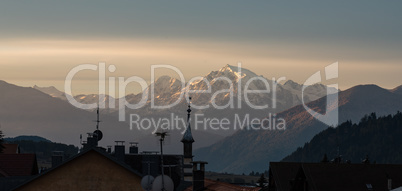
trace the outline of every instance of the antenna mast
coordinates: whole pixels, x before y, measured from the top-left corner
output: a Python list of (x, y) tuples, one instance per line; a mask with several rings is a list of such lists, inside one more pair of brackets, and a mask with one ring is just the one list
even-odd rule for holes
[(167, 132), (156, 132), (155, 134), (160, 137), (160, 141), (161, 157), (161, 168), (162, 176), (161, 174), (162, 180), (162, 189), (163, 191), (167, 189), (165, 189), (164, 178), (164, 170), (163, 155), (163, 142), (166, 136), (167, 136)]
[(100, 141), (103, 137), (103, 133), (99, 130), (99, 126), (100, 122), (103, 122), (100, 120), (100, 116), (99, 107), (97, 109), (97, 119), (93, 122), (96, 122), (96, 129), (93, 134), (97, 137), (98, 141)]
[(100, 116), (99, 111), (99, 106), (97, 109), (97, 120), (95, 121), (96, 123), (96, 130), (100, 129), (99, 128), (99, 124), (101, 121), (100, 122), (100, 118), (99, 114)]

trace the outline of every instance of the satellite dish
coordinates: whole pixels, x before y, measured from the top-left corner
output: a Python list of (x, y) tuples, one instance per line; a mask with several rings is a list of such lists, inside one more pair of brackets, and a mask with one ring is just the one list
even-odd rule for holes
[(172, 180), (169, 176), (165, 175), (163, 175), (164, 185), (162, 185), (162, 175), (160, 175), (156, 177), (152, 185), (152, 191), (159, 191), (163, 190), (168, 191), (173, 191), (174, 189), (174, 184)]
[(98, 141), (100, 141), (103, 137), (103, 133), (99, 130), (95, 130), (93, 134), (95, 135), (93, 136), (96, 136)]
[(152, 185), (154, 180), (154, 177), (150, 175), (147, 175), (143, 177), (141, 181), (141, 185), (144, 190), (149, 191), (152, 189)]

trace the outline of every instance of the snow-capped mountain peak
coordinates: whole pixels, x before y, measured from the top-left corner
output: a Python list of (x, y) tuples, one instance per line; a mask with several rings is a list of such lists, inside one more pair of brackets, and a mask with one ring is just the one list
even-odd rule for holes
[(244, 68), (239, 68), (241, 67), (233, 66), (228, 64), (221, 69), (217, 72), (222, 74), (225, 76), (229, 75), (231, 76), (235, 76), (236, 78), (236, 80), (243, 79), (248, 79), (259, 76), (249, 70)]
[[(317, 99), (327, 94), (327, 87), (321, 84), (315, 84), (308, 87), (302, 92), (303, 85), (290, 80), (283, 84), (272, 85), (274, 82), (245, 68), (241, 68), (238, 66), (226, 65), (218, 70), (212, 71), (207, 75), (200, 79), (190, 82), (183, 87), (181, 81), (175, 78), (168, 76), (162, 76), (158, 78), (141, 93), (129, 95), (125, 97), (126, 101), (132, 104), (136, 104), (140, 102), (143, 97), (148, 97), (147, 103), (142, 111), (150, 114), (155, 112), (151, 107), (151, 100), (154, 100), (156, 105), (163, 106), (173, 103), (181, 97), (183, 92), (187, 92), (193, 99), (193, 103), (197, 105), (209, 105), (213, 103), (221, 106), (226, 104), (230, 101), (236, 99), (247, 102), (242, 105), (246, 105), (249, 103), (256, 106), (263, 106), (269, 104), (268, 110), (271, 112), (279, 112), (304, 102), (309, 102)], [(73, 97), (79, 102), (88, 104), (99, 102), (99, 97), (94, 95), (79, 95)], [(106, 95), (103, 101), (107, 108), (113, 98)], [(247, 93), (247, 101), (244, 92), (247, 90), (259, 90), (252, 93)], [(117, 104), (114, 108), (110, 108), (110, 113), (118, 109)], [(119, 103), (119, 99), (115, 99), (115, 104)], [(252, 79), (256, 77), (260, 77), (260, 79)], [(263, 93), (261, 90), (267, 90)], [(229, 91), (221, 91), (223, 90), (231, 90)], [(164, 112), (162, 109), (160, 112)]]
[(181, 81), (175, 78), (168, 76), (162, 76), (158, 78), (154, 83), (155, 88), (167, 88), (172, 89), (181, 88)]
[[(158, 78), (151, 86), (154, 89), (154, 93), (157, 95), (171, 94), (179, 91), (182, 89), (182, 85), (181, 81), (175, 78), (168, 76), (162, 76)], [(146, 91), (148, 91), (147, 89)]]

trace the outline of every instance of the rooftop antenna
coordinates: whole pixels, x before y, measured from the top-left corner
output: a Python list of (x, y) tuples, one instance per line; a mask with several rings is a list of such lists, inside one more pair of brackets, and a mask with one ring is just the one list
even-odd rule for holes
[(155, 162), (147, 161), (144, 162), (143, 160), (143, 163), (147, 163), (148, 167), (148, 171), (147, 175), (142, 178), (141, 183), (143, 189), (147, 191), (151, 191), (152, 188), (152, 184), (155, 178), (151, 175), (150, 164)]
[(93, 121), (96, 122), (96, 130), (100, 129), (99, 128), (99, 123), (103, 121), (100, 121), (99, 106), (97, 109), (97, 120)]
[(155, 132), (156, 136), (160, 137), (159, 141), (160, 141), (161, 157), (161, 168), (162, 176), (161, 174), (162, 180), (162, 191), (163, 191), (167, 190), (165, 189), (164, 176), (164, 172), (163, 155), (163, 142), (166, 136), (168, 135), (167, 132)]
[(98, 141), (99, 141), (103, 138), (103, 134), (102, 131), (99, 130), (99, 123), (103, 121), (100, 121), (99, 106), (97, 109), (97, 120), (93, 122), (96, 122), (96, 129), (93, 133), (93, 135), (97, 137)]

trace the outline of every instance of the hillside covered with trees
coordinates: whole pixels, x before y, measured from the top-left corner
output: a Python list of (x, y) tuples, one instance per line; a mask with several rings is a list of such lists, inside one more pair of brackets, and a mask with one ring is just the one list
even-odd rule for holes
[(20, 153), (35, 153), (37, 157), (39, 167), (46, 167), (46, 168), (50, 167), (51, 161), (51, 157), (54, 151), (63, 151), (66, 159), (78, 153), (79, 148), (73, 145), (68, 145), (60, 143), (55, 143), (48, 140), (44, 138), (35, 136), (20, 136), (22, 137), (10, 138), (5, 138), (3, 142), (10, 144), (18, 144), (20, 149)]
[(336, 128), (330, 127), (313, 137), (311, 141), (300, 147), (295, 152), (281, 160), (284, 162), (319, 162), (323, 159), (324, 155), (328, 156), (328, 160), (338, 157), (338, 152), (344, 162), (348, 160), (352, 163), (361, 163), (367, 156), (371, 162), (382, 163), (402, 163), (402, 112), (397, 112), (394, 116), (390, 115), (381, 117), (377, 117), (375, 113), (373, 113), (362, 118), (358, 124), (353, 124), (349, 121), (343, 123)]

